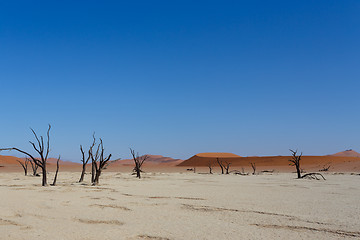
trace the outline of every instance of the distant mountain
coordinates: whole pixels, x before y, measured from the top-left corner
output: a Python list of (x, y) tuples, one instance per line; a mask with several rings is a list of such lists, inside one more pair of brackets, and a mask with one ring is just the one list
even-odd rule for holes
[(360, 153), (357, 152), (351, 149), (350, 149), (348, 150), (347, 150), (340, 152), (330, 155), (331, 156), (346, 157), (359, 157), (360, 159)]

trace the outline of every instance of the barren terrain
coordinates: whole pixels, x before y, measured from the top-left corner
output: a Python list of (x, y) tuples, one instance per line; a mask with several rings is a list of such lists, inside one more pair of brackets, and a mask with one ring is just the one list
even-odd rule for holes
[[(140, 181), (128, 173), (104, 172), (99, 186), (90, 186), (88, 173), (83, 184), (76, 183), (80, 173), (70, 172), (59, 172), (58, 186), (41, 187), (40, 177), (23, 176), (22, 172), (0, 172), (0, 234), (0, 239), (164, 239), (360, 239), (360, 175), (325, 173), (326, 181), (320, 180), (295, 179), (295, 174), (287, 173), (277, 173), (270, 175), (250, 175), (246, 176), (232, 175), (185, 173), (145, 173)], [(54, 176), (50, 173), (49, 180)]]

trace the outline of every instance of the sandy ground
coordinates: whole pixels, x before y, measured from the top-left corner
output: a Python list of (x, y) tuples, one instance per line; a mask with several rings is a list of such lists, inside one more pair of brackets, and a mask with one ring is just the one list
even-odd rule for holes
[(20, 173), (2, 173), (0, 175), (0, 239), (159, 239), (360, 239), (360, 175), (336, 175), (331, 173), (325, 174), (326, 181), (294, 179), (295, 174), (285, 173), (278, 173), (271, 175), (242, 176), (232, 175), (181, 173), (146, 173), (140, 181), (127, 173), (105, 172), (100, 180), (100, 186), (89, 186), (89, 174), (84, 184), (77, 183), (79, 173), (69, 172), (59, 172), (58, 186), (40, 187), (40, 177), (24, 176)]

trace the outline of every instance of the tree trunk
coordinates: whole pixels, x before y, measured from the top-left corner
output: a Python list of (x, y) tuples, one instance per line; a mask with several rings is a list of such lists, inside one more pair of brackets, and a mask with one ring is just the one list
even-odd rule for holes
[(27, 158), (23, 164), (21, 161), (17, 160), (17, 161), (22, 167), (24, 171), (25, 176), (27, 176), (27, 171), (28, 161)]
[(297, 174), (297, 178), (301, 178), (301, 173), (300, 166), (298, 163), (296, 166)]
[(137, 176), (140, 180), (141, 177), (140, 172), (141, 171), (137, 170)]
[(46, 169), (46, 165), (45, 163), (43, 167), (42, 165), (42, 186), (47, 186), (47, 174)]
[(95, 164), (97, 163), (92, 162), (92, 175), (91, 182), (94, 183), (95, 181)]
[(139, 178), (141, 178), (141, 172), (140, 168), (138, 164), (136, 164), (136, 168), (137, 178), (141, 179)]
[(97, 170), (94, 178), (94, 181), (92, 185), (98, 185), (99, 184), (99, 180), (101, 173), (101, 169), (98, 170), (98, 172)]
[(57, 178), (59, 167), (59, 163), (60, 157), (57, 161), (57, 167), (54, 179), (52, 185), (53, 186), (57, 185), (56, 184)]
[(34, 163), (31, 161), (30, 162), (33, 172), (33, 176), (37, 176), (37, 172), (38, 166)]
[(27, 176), (27, 166), (22, 165), (24, 172), (25, 176)]
[(222, 162), (220, 162), (220, 161), (217, 157), (217, 161), (221, 169), (222, 174), (224, 174), (224, 168), (222, 164)]
[(84, 163), (82, 170), (81, 176), (79, 182), (82, 182), (84, 179), (84, 177), (86, 169), (86, 165)]

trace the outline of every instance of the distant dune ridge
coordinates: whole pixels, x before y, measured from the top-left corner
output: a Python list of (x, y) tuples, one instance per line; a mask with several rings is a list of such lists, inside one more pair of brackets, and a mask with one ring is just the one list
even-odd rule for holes
[[(149, 165), (158, 165), (171, 166), (175, 166), (181, 163), (184, 160), (179, 159), (175, 159), (170, 157), (165, 157), (161, 155), (149, 155), (148, 153), (148, 159), (145, 161), (144, 166)], [(125, 159), (123, 160), (119, 159), (121, 160), (116, 160), (116, 161), (111, 163), (110, 166), (123, 165), (134, 165), (134, 160), (132, 159)]]
[(331, 156), (346, 157), (356, 157), (360, 158), (360, 153), (357, 152), (351, 149), (350, 149), (348, 150), (347, 150), (340, 152), (330, 155)]
[[(242, 157), (233, 153), (215, 152), (209, 152), (205, 153), (199, 153), (186, 160), (176, 159), (159, 155), (147, 155), (149, 156), (148, 160), (144, 163), (144, 168), (153, 168), (159, 169), (172, 168), (176, 166), (181, 167), (207, 167), (209, 163), (213, 166), (217, 167), (217, 158), (221, 161), (231, 163), (231, 169), (235, 169), (240, 167), (249, 168), (251, 163), (255, 163), (259, 170), (264, 169), (276, 169), (280, 171), (290, 171), (293, 169), (289, 165), (290, 156), (268, 156)], [(325, 166), (331, 165), (330, 170), (343, 171), (356, 171), (360, 170), (360, 153), (359, 153), (351, 149), (348, 150), (329, 155), (321, 156), (302, 156), (301, 167), (307, 170), (318, 170)], [(18, 171), (22, 169), (17, 160), (24, 161), (24, 159), (11, 156), (4, 156), (0, 155), (0, 161), (1, 171)], [(134, 163), (132, 159), (112, 161), (108, 168), (111, 171), (116, 171), (121, 170), (123, 166), (129, 168), (133, 167)], [(80, 171), (82, 164), (69, 161), (60, 160), (60, 170), (67, 171)], [(54, 168), (57, 158), (48, 158), (48, 164), (50, 169)]]
[(192, 166), (190, 167), (199, 166), (208, 166), (210, 162), (213, 166), (216, 162), (217, 164), (217, 159), (222, 160), (220, 161), (225, 161), (233, 163), (238, 163), (242, 162), (242, 157), (232, 153), (216, 152), (212, 152), (214, 153), (207, 152), (209, 153), (199, 153), (184, 161), (177, 165), (180, 166)]
[[(199, 153), (184, 161), (177, 166), (186, 167), (207, 167), (211, 163), (214, 167), (217, 164), (216, 159), (229, 162), (233, 168), (236, 167), (249, 167), (251, 163), (255, 163), (259, 170), (264, 169), (275, 169), (283, 171), (284, 170), (288, 171), (292, 169), (289, 165), (288, 161), (292, 156), (279, 156), (247, 157), (243, 157), (230, 153)], [(340, 171), (355, 171), (360, 170), (360, 154), (352, 150), (348, 150), (334, 154), (323, 156), (303, 156), (301, 162), (301, 168), (317, 171), (323, 168), (323, 167), (331, 165), (330, 171), (336, 169)]]
[[(170, 157), (165, 157), (161, 155), (148, 155), (149, 157), (146, 161), (146, 163), (151, 164), (165, 164), (174, 165), (178, 164), (184, 160), (178, 159), (174, 159)], [(24, 159), (26, 158), (20, 158), (12, 156), (6, 156), (0, 155), (0, 164), (7, 164), (5, 165), (19, 164), (16, 160), (22, 161), (26, 160)], [(119, 159), (112, 163), (115, 164), (133, 164), (133, 160), (131, 159), (125, 159), (123, 160)], [(71, 164), (80, 165), (80, 163), (78, 163), (70, 161), (62, 160), (60, 158), (60, 164)], [(48, 158), (47, 163), (52, 164), (56, 164), (57, 160), (57, 158)]]

